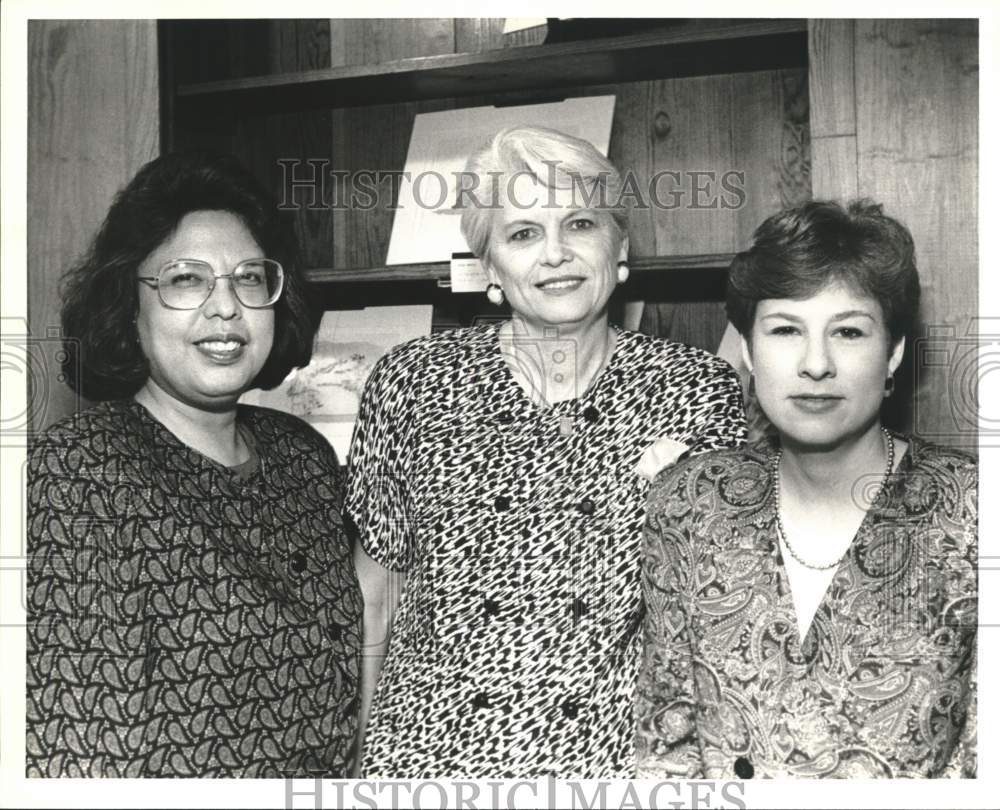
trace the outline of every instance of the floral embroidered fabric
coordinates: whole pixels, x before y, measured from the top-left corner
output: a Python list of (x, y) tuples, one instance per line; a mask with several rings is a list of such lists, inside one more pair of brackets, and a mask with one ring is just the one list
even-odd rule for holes
[(908, 451), (865, 518), (801, 644), (777, 536), (769, 470), (772, 449), (765, 441), (740, 451), (721, 451), (690, 459), (660, 476), (651, 490), (644, 557), (645, 649), (639, 694), (639, 773), (643, 776), (741, 777), (906, 777), (975, 776), (976, 767), (977, 467), (972, 456), (910, 439)]

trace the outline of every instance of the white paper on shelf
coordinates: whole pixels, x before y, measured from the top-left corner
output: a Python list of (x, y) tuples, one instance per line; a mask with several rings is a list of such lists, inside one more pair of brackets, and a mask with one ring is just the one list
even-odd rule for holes
[(500, 129), (520, 124), (552, 127), (589, 141), (603, 154), (607, 155), (616, 97), (609, 95), (574, 99), (552, 103), (512, 107), (481, 107), (420, 114), (416, 116), (404, 170), (410, 178), (401, 182), (388, 252), (387, 265), (412, 264), (448, 261), (453, 253), (469, 252), (468, 247), (460, 231), (460, 209), (455, 207), (458, 191), (458, 177), (471, 153), (480, 148)]
[(488, 277), (479, 259), (475, 258), (452, 258), (450, 264), (451, 292), (482, 292), (486, 290), (489, 282)]
[(547, 18), (505, 18), (502, 34), (508, 34), (523, 30), (542, 26), (547, 24)]
[(240, 399), (242, 403), (274, 408), (300, 417), (317, 429), (333, 446), (342, 464), (346, 462), (361, 395), (373, 364), (393, 347), (416, 337), (430, 334), (433, 307), (429, 305), (369, 307), (362, 310), (330, 311), (325, 313), (315, 340), (312, 361), (304, 368), (295, 370), (276, 388), (270, 391), (250, 390)]

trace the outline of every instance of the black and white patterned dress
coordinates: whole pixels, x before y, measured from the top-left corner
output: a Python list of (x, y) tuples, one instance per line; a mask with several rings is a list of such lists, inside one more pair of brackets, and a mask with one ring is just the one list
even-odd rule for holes
[(237, 425), (254, 445), (258, 462), (253, 469), (225, 468), (182, 443), (139, 404), (131, 400), (104, 403), (51, 427), (31, 449), (28, 472), (28, 531), (26, 769), (29, 776), (155, 777), (160, 776), (255, 777), (347, 775), (356, 728), (362, 599), (341, 520), (341, 478), (334, 452), (320, 435), (300, 420), (271, 410), (240, 406)]
[(367, 777), (628, 777), (634, 772), (634, 704), (638, 659), (640, 541), (648, 482), (635, 473), (637, 463), (654, 440), (666, 435), (698, 452), (741, 444), (746, 432), (738, 378), (726, 363), (700, 350), (631, 332), (621, 332), (608, 365), (585, 395), (543, 410), (532, 403), (514, 379), (501, 353), (496, 324), (443, 333), (407, 343), (380, 360), (366, 386), (352, 447), (346, 508), (369, 555), (387, 568), (407, 571), (407, 585), (397, 612), (366, 738), (363, 771)]

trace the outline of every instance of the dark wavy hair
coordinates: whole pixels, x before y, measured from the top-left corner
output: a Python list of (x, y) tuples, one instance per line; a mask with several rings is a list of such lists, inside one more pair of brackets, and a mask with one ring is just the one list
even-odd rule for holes
[(845, 208), (835, 202), (811, 201), (785, 210), (768, 218), (755, 230), (752, 247), (734, 257), (728, 276), (726, 308), (729, 319), (745, 339), (750, 340), (758, 302), (765, 299), (810, 297), (832, 281), (840, 281), (877, 301), (881, 308), (891, 339), (890, 349), (900, 338), (913, 333), (919, 312), (920, 290), (912, 237), (904, 225), (883, 213), (882, 206), (869, 200), (857, 200)]
[(148, 361), (140, 348), (135, 320), (139, 307), (137, 268), (159, 246), (175, 232), (184, 215), (203, 210), (227, 211), (239, 218), (268, 257), (281, 262), (285, 276), (283, 293), (274, 306), (275, 321), (274, 340), (269, 357), (253, 382), (254, 387), (273, 388), (294, 368), (308, 364), (320, 313), (310, 301), (300, 269), (299, 250), (291, 224), (279, 210), (273, 198), (234, 157), (202, 153), (166, 154), (146, 164), (116, 197), (86, 256), (63, 277), (61, 318), (66, 352), (63, 369), (68, 385), (88, 399), (103, 400), (133, 396), (149, 377)]

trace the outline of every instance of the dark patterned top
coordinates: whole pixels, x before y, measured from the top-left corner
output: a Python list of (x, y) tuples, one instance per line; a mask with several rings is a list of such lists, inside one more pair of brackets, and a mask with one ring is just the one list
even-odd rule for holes
[(322, 438), (300, 420), (274, 411), (240, 406), (237, 420), (253, 437), (260, 462), (255, 472), (230, 471), (183, 444), (136, 402), (107, 402), (53, 426), (31, 450), (28, 473), (27, 775), (32, 776), (155, 776), (260, 777), (346, 774), (356, 725), (361, 599), (340, 517), (341, 487), (336, 456)]
[(725, 362), (699, 350), (636, 333), (621, 332), (608, 366), (584, 395), (544, 410), (534, 406), (514, 379), (502, 355), (496, 325), (442, 333), (407, 344), (380, 360), (366, 387), (351, 451), (347, 507), (369, 554), (384, 566), (408, 572), (407, 586), (398, 610), (365, 744), (364, 774), (381, 777), (538, 777), (548, 772), (564, 777), (629, 776), (634, 770), (634, 698), (639, 656), (639, 570), (642, 522), (648, 483), (633, 471), (647, 447), (664, 434), (698, 451), (737, 445), (746, 434), (737, 376)]
[(640, 775), (650, 777), (685, 775), (713, 779), (761, 777), (907, 777), (974, 776), (976, 770), (977, 466), (970, 455), (909, 439), (909, 449), (863, 521), (801, 645), (791, 594), (777, 539), (769, 465), (773, 449), (766, 441), (740, 451), (713, 453), (682, 463), (657, 479), (650, 496), (644, 560), (645, 650), (639, 697)]

